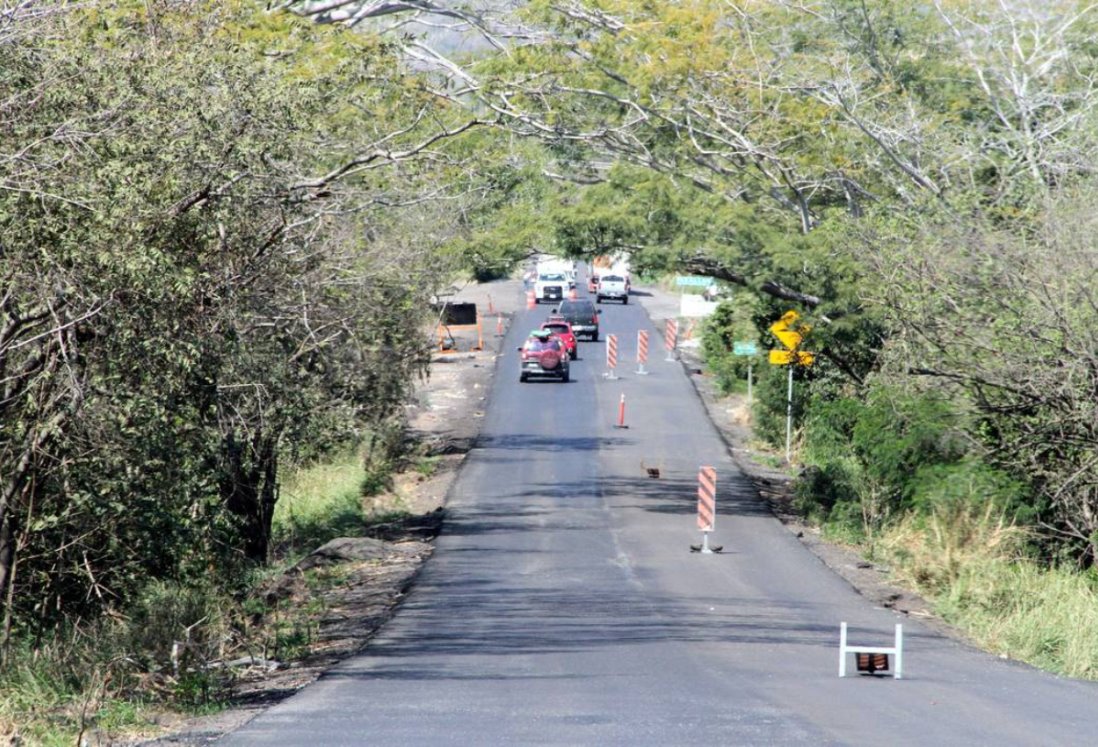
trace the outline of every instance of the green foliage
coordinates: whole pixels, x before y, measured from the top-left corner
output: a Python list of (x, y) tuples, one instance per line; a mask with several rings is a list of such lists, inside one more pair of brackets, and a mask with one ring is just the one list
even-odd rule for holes
[(1035, 520), (1038, 511), (1028, 499), (1024, 484), (988, 463), (977, 446), (966, 434), (970, 427), (955, 403), (930, 392), (908, 392), (874, 384), (862, 397), (814, 398), (808, 405), (805, 421), (806, 447), (803, 454), (808, 467), (797, 486), (798, 504), (802, 512), (856, 531), (872, 531), (911, 512), (924, 516), (992, 507), (1020, 522)]
[(758, 342), (759, 334), (754, 324), (755, 300), (751, 294), (733, 291), (732, 300), (722, 300), (711, 316), (706, 319), (702, 331), (702, 350), (707, 367), (715, 374), (720, 392), (725, 394), (741, 390), (746, 380), (749, 359), (755, 372), (764, 364), (761, 355), (750, 359), (746, 356), (733, 356), (734, 342), (755, 342), (759, 351), (764, 351), (766, 347)]
[(919, 513), (928, 514), (936, 510), (955, 512), (967, 504), (977, 507), (991, 505), (1015, 522), (1024, 525), (1033, 525), (1041, 514), (1042, 507), (1032, 501), (1026, 485), (1002, 471), (970, 455), (955, 462), (927, 464), (919, 467), (911, 481), (910, 493), (912, 508)]
[[(452, 265), (436, 257), (419, 224), (433, 222), (430, 211), (368, 210), (440, 192), (439, 175), (408, 161), (369, 178), (347, 172), (338, 187), (318, 179), (383, 137), (394, 150), (416, 142), (450, 115), (443, 107), (429, 123), (420, 117), (424, 100), (384, 43), (243, 3), (128, 3), (76, 7), (20, 19), (20, 34), (0, 45), (1, 153), (23, 153), (24, 166), (5, 160), (0, 198), (0, 369), (7, 377), (0, 409), (1, 522), (21, 548), (16, 575), (0, 579), (0, 588), (13, 584), (12, 643), (48, 637), (74, 620), (88, 621), (106, 612), (144, 620), (139, 639), (118, 638), (118, 647), (148, 671), (163, 671), (169, 641), (186, 617), (215, 632), (215, 618), (190, 605), (245, 585), (249, 568), (267, 557), (280, 469), (311, 462), (399, 416), (409, 389), (428, 361), (421, 330), (430, 297)], [(159, 582), (167, 589), (147, 602)], [(184, 689), (206, 692), (196, 681)]]
[(353, 452), (339, 459), (321, 463), (298, 470), (285, 480), (274, 516), (274, 539), (283, 554), (292, 556), (309, 551), (336, 537), (360, 535), (364, 529), (366, 520), (362, 502), (366, 479), (360, 458)]
[[(786, 427), (788, 404), (788, 367), (767, 365), (756, 368), (759, 375), (755, 380), (754, 399), (752, 405), (752, 421), (755, 435), (761, 438), (772, 445), (784, 447), (786, 436)], [(801, 422), (808, 393), (805, 383), (805, 370), (795, 366), (793, 376), (794, 382), (792, 404), (793, 429), (797, 430)]]

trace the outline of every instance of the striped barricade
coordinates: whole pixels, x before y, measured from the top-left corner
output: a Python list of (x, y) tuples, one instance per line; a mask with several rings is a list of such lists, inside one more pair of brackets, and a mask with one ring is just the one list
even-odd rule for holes
[(665, 327), (665, 345), (667, 352), (667, 361), (675, 361), (674, 353), (677, 343), (678, 324), (676, 319), (667, 319)]
[(700, 551), (705, 554), (713, 553), (708, 544), (708, 534), (713, 531), (715, 524), (716, 496), (716, 470), (710, 466), (703, 466), (699, 469), (698, 478), (698, 488), (697, 521), (698, 527), (703, 533), (703, 543)]
[(639, 330), (637, 338), (637, 369), (636, 373), (640, 375), (647, 375), (648, 372), (645, 369), (645, 365), (648, 355), (648, 334), (647, 330)]
[(608, 379), (616, 379), (615, 371), (617, 363), (617, 338), (616, 334), (608, 334), (606, 337), (606, 361), (607, 371), (605, 375)]

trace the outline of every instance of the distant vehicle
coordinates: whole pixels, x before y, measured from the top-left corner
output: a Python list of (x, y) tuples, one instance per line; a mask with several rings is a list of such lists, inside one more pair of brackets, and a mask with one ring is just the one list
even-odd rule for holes
[(547, 272), (538, 274), (534, 287), (536, 304), (545, 301), (553, 302), (562, 300), (568, 287), (568, 278), (563, 272)]
[(520, 382), (527, 382), (530, 377), (550, 377), (557, 378), (562, 382), (570, 381), (569, 356), (562, 339), (547, 330), (535, 330), (526, 341), (524, 345), (518, 349), (520, 353)]
[(563, 300), (555, 313), (570, 323), (574, 334), (578, 337), (586, 337), (592, 341), (599, 341), (599, 315), (602, 311), (597, 309), (594, 302), (588, 299)]
[(624, 304), (628, 304), (629, 292), (629, 287), (625, 277), (621, 275), (611, 274), (602, 274), (599, 279), (599, 283), (597, 293), (597, 300), (600, 304), (604, 299), (614, 299), (619, 300)]
[(559, 337), (563, 341), (571, 359), (575, 361), (578, 357), (578, 344), (570, 323), (562, 317), (556, 316), (552, 316), (542, 324), (541, 329), (546, 330)]
[(544, 259), (538, 263), (537, 268), (538, 274), (563, 274), (569, 283), (569, 288), (574, 288), (576, 284), (576, 269), (574, 261), (560, 258)]

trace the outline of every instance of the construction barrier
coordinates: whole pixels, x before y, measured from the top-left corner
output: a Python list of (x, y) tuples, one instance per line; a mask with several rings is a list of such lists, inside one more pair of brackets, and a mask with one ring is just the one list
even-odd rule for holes
[(637, 363), (638, 365), (636, 373), (640, 375), (645, 375), (648, 373), (645, 369), (645, 365), (648, 355), (648, 331), (639, 329), (637, 339)]
[(620, 397), (618, 415), (618, 421), (614, 427), (623, 429), (629, 427), (625, 425), (625, 395), (623, 392)]
[(527, 297), (526, 300), (527, 309), (533, 309), (536, 307), (537, 303), (536, 295), (534, 290), (528, 290), (526, 294)]
[(703, 466), (699, 469), (698, 481), (697, 526), (703, 533), (703, 540), (702, 545), (699, 549), (702, 554), (710, 554), (715, 551), (709, 547), (708, 541), (709, 533), (713, 531), (715, 524), (716, 496), (716, 473), (714, 468), (710, 466)]
[(715, 469), (710, 466), (704, 466), (699, 469), (698, 480), (698, 504), (697, 509), (698, 515), (697, 520), (699, 529), (704, 532), (713, 532), (715, 521), (716, 477)]
[(608, 379), (616, 379), (615, 372), (617, 361), (617, 336), (614, 334), (608, 334), (606, 337), (606, 361), (607, 371), (605, 375)]
[(503, 336), (503, 329), (502, 314), (497, 314), (496, 336)]
[(902, 679), (903, 652), (903, 641), (902, 624), (895, 624), (894, 646), (890, 647), (872, 646), (852, 646), (847, 644), (847, 622), (841, 622), (840, 633), (839, 677), (845, 677), (846, 671), (846, 658), (849, 653), (856, 653), (856, 663), (858, 671), (873, 674), (878, 671), (889, 671), (888, 655), (895, 656), (894, 679)]
[(692, 340), (698, 323), (698, 319), (691, 319), (683, 336), (684, 340)]
[(675, 360), (674, 353), (677, 343), (678, 324), (676, 319), (667, 319), (665, 327), (665, 347), (667, 351), (667, 361), (671, 361)]

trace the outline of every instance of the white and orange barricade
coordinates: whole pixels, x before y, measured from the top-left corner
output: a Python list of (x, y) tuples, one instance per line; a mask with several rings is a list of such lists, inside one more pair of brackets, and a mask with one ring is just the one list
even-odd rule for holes
[(708, 544), (708, 534), (713, 531), (715, 524), (716, 500), (716, 470), (710, 466), (703, 466), (699, 468), (698, 481), (697, 526), (703, 533), (703, 543), (700, 551), (705, 554), (713, 553)]
[(535, 290), (531, 289), (526, 292), (526, 303), (527, 309), (533, 309), (537, 306), (537, 302)]
[(606, 360), (607, 372), (603, 375), (612, 380), (618, 378), (615, 374), (617, 362), (617, 334), (608, 334), (606, 337)]
[(678, 323), (676, 319), (667, 319), (665, 327), (665, 346), (667, 353), (666, 361), (674, 361), (675, 357), (674, 353), (677, 345)]
[(645, 366), (648, 356), (648, 344), (649, 336), (647, 330), (639, 330), (637, 337), (637, 369), (636, 373), (639, 375), (646, 375), (649, 373), (645, 370)]

